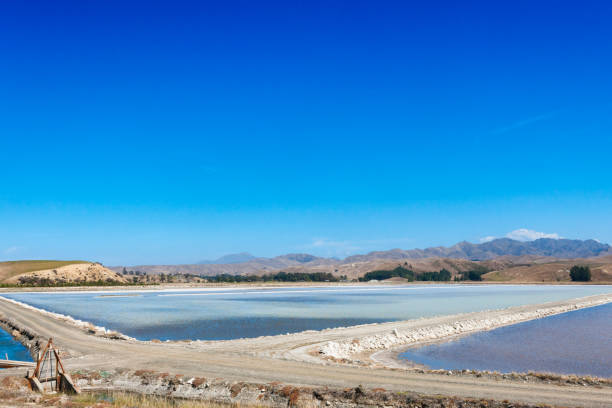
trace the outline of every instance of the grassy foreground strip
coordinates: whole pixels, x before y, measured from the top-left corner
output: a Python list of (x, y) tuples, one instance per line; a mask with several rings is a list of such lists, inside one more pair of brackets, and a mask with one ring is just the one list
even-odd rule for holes
[(70, 395), (60, 394), (42, 395), (32, 392), (27, 385), (27, 381), (23, 378), (15, 377), (5, 377), (0, 380), (0, 407), (11, 406), (9, 407), (26, 406), (35, 408), (44, 407), (87, 408), (91, 407), (102, 408), (171, 408), (227, 408), (245, 406), (238, 404), (226, 404), (207, 401), (203, 401), (180, 399), (162, 396), (113, 391), (103, 392), (85, 392), (79, 395)]
[(239, 404), (223, 404), (205, 401), (198, 401), (184, 400), (162, 396), (148, 395), (120, 392), (111, 392), (109, 393), (84, 393), (77, 396), (65, 397), (68, 401), (71, 408), (83, 408), (95, 406), (100, 408), (105, 407), (111, 408), (112, 407), (122, 408), (127, 407), (152, 408), (218, 408), (239, 407)]

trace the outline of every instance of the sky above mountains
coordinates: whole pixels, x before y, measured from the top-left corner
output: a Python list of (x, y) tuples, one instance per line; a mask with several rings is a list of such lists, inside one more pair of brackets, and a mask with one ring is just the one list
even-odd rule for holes
[(612, 100), (612, 5), (608, 2), (489, 2), (387, 2), (378, 5), (371, 2), (59, 2), (4, 3), (0, 7), (1, 63), (0, 68), (0, 260), (34, 258), (95, 260), (110, 264), (190, 263), (244, 250), (264, 257), (297, 251), (338, 257), (375, 250), (451, 245), (462, 240), (480, 242), (503, 236), (593, 238), (612, 243)]

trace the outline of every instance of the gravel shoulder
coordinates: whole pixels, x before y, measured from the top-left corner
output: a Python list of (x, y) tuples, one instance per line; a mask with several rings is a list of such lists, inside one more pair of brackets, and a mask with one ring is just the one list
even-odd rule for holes
[[(557, 314), (580, 307), (587, 307), (612, 301), (612, 295), (599, 295), (574, 300), (467, 314), (371, 325), (366, 325), (287, 335), (225, 341), (156, 343), (131, 340), (116, 340), (95, 335), (72, 324), (0, 299), (0, 314), (11, 319), (16, 325), (44, 338), (53, 337), (55, 343), (67, 353), (64, 363), (70, 371), (82, 369), (146, 369), (195, 377), (221, 378), (230, 381), (261, 383), (279, 382), (298, 386), (346, 388), (359, 386), (391, 390), (464, 397), (515, 401), (524, 403), (575, 406), (604, 407), (612, 400), (612, 387), (603, 387), (526, 383), (509, 379), (446, 375), (385, 368), (380, 361), (370, 359), (365, 366), (352, 360), (353, 354), (368, 361), (371, 354), (388, 347), (366, 347), (347, 354), (349, 364), (341, 364), (331, 359), (322, 359), (320, 350), (331, 342), (342, 344), (358, 339), (359, 344), (371, 344), (364, 340), (376, 338), (385, 339), (405, 333), (435, 331), (441, 327), (452, 326), (459, 322), (495, 322), (491, 327), (475, 326), (469, 330), (481, 330), (524, 320), (505, 320), (504, 316), (520, 316), (524, 319), (542, 317), (537, 311), (555, 309)], [(448, 332), (448, 336), (466, 334)], [(13, 370), (5, 370), (6, 374), (14, 374)], [(394, 342), (389, 347), (399, 346)]]

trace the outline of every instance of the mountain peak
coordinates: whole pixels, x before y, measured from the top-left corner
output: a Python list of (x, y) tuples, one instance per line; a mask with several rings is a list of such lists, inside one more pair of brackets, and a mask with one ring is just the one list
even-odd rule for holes
[(231, 264), (247, 262), (257, 258), (251, 254), (247, 252), (242, 252), (240, 253), (230, 254), (220, 257), (215, 260), (205, 260), (197, 263), (200, 264)]
[(308, 254), (304, 253), (290, 253), (292, 254), (288, 254), (277, 257), (277, 258), (284, 259), (297, 262), (300, 263), (307, 263), (315, 260), (320, 258), (313, 255)]

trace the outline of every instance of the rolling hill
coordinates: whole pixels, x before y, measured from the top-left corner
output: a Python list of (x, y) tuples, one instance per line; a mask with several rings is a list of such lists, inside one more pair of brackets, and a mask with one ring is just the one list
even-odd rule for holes
[(28, 260), (14, 261), (0, 262), (0, 284), (8, 284), (31, 283), (45, 281), (55, 283), (71, 283), (94, 282), (100, 281), (125, 283), (126, 279), (122, 276), (100, 264), (83, 261)]
[(487, 273), (482, 276), (484, 281), (495, 282), (571, 282), (569, 272), (572, 266), (577, 265), (588, 265), (591, 270), (593, 282), (612, 282), (612, 255), (593, 258), (580, 258), (568, 260), (559, 260), (544, 262), (535, 262), (531, 264), (514, 265)]

